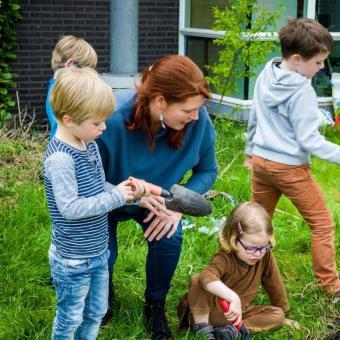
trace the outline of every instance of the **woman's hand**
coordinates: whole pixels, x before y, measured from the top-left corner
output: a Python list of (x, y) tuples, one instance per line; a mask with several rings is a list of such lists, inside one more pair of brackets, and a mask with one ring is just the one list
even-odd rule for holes
[(138, 205), (143, 208), (147, 209), (155, 215), (171, 215), (171, 211), (166, 208), (165, 203), (165, 199), (159, 196), (149, 195), (151, 196), (146, 197), (142, 197)]
[(167, 232), (167, 239), (173, 236), (177, 229), (183, 214), (169, 210), (164, 207), (166, 211), (158, 211), (157, 214), (152, 211), (151, 210), (147, 217), (143, 220), (144, 224), (152, 220), (152, 221), (144, 233), (144, 237), (148, 239), (149, 243), (155, 239), (155, 237), (158, 242)]

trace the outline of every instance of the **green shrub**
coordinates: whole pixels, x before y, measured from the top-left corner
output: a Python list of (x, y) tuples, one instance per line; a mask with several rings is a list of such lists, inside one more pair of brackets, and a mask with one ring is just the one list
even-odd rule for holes
[(16, 105), (9, 93), (9, 89), (14, 88), (16, 85), (13, 80), (15, 76), (10, 69), (9, 62), (17, 57), (12, 51), (16, 46), (16, 33), (14, 28), (14, 24), (21, 19), (19, 1), (15, 0), (4, 1), (0, 0), (0, 52), (0, 129), (11, 119), (11, 114), (8, 109)]

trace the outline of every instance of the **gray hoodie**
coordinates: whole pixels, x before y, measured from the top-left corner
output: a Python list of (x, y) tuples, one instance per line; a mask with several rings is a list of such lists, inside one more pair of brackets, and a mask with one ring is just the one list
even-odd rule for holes
[(252, 107), (249, 118), (247, 137), (246, 155), (256, 155), (277, 162), (290, 165), (298, 165), (310, 162), (310, 155), (335, 163), (340, 164), (340, 146), (325, 140), (318, 130), (321, 123), (318, 111), (318, 103), (315, 91), (306, 77), (296, 72), (279, 69), (280, 58), (276, 58), (268, 62), (256, 81)]

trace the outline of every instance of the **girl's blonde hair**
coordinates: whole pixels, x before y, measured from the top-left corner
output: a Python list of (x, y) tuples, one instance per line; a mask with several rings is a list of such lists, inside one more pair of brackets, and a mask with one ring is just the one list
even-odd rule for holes
[(60, 122), (65, 114), (69, 115), (76, 124), (80, 124), (84, 121), (90, 118), (103, 119), (107, 118), (115, 109), (115, 102), (111, 88), (101, 79), (96, 71), (90, 68), (82, 68), (80, 69), (75, 68), (71, 69), (63, 69), (57, 76), (56, 81), (51, 91), (50, 100), (53, 111)]
[(274, 247), (275, 243), (274, 232), (270, 217), (264, 208), (260, 205), (256, 203), (245, 202), (240, 204), (234, 208), (224, 224), (219, 234), (219, 242), (222, 249), (227, 252), (237, 252), (237, 247), (236, 243), (240, 235), (240, 227), (244, 233), (253, 234), (264, 232), (271, 238), (269, 243)]
[(97, 64), (97, 55), (93, 47), (87, 42), (83, 39), (72, 35), (68, 35), (66, 36), (62, 36), (58, 41), (53, 51), (51, 63), (53, 71), (61, 67), (63, 67), (67, 60), (72, 58), (75, 65), (79, 67), (86, 67), (95, 68)]

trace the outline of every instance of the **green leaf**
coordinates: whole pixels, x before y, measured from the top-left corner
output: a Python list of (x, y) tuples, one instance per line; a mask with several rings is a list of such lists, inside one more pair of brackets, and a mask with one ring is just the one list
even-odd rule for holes
[(11, 79), (12, 78), (12, 74), (10, 73), (3, 73), (2, 76), (4, 79)]
[[(6, 52), (4, 55), (5, 58), (12, 59), (16, 59), (16, 55), (15, 54), (10, 52)], [(15, 46), (14, 44), (13, 48)]]
[(10, 100), (6, 102), (7, 105), (11, 107), (15, 106), (16, 104), (14, 101)]
[(16, 86), (13, 80), (15, 76), (10, 67), (8, 60), (12, 60), (16, 58), (16, 54), (12, 52), (16, 45), (16, 36), (15, 23), (21, 19), (19, 1), (15, 0), (5, 1), (6, 5), (0, 0), (0, 5), (1, 9), (0, 20), (1, 31), (0, 35), (4, 37), (2, 40), (0, 48), (0, 82), (2, 87), (0, 87), (0, 127), (5, 126), (5, 122), (11, 119), (12, 115), (8, 112), (8, 108), (16, 105), (16, 104), (8, 93), (10, 89)]
[(11, 4), (11, 8), (15, 11), (19, 10), (20, 9), (20, 5), (16, 4)]

